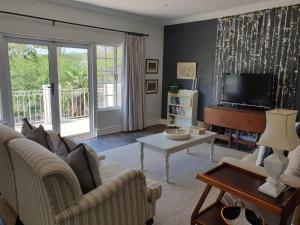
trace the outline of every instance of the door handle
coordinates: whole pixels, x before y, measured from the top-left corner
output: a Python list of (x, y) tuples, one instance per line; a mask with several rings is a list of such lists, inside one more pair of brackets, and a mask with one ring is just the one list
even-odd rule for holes
[(49, 88), (51, 89), (51, 93), (53, 96), (55, 92), (54, 83), (50, 83), (52, 84), (47, 88)]

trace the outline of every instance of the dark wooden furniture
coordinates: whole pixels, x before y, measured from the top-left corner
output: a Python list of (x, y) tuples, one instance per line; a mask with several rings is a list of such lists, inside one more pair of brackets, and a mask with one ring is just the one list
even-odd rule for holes
[[(220, 139), (228, 142), (228, 146), (231, 147), (232, 139), (236, 143), (238, 148), (238, 144), (244, 144), (255, 148), (256, 143), (258, 140), (260, 134), (264, 132), (266, 124), (266, 120), (265, 111), (263, 110), (238, 109), (234, 108), (218, 106), (210, 106), (205, 108), (204, 117), (204, 122), (207, 128), (211, 130), (212, 126), (215, 126), (227, 128), (229, 131), (227, 135), (223, 134), (219, 134), (216, 139)], [(240, 132), (242, 131), (252, 132), (256, 134), (256, 140), (254, 141), (240, 140)], [(232, 138), (232, 131), (236, 129), (236, 137)]]
[[(296, 207), (300, 202), (300, 189), (290, 188), (285, 192), (281, 194), (278, 198), (274, 198), (258, 191), (258, 187), (264, 183), (266, 178), (262, 176), (253, 173), (237, 167), (225, 163), (203, 174), (198, 174), (196, 178), (208, 184), (207, 185), (191, 217), (191, 225), (227, 225), (223, 221), (220, 214), (222, 207), (224, 206), (220, 201), (224, 194), (226, 192), (230, 193), (242, 200), (247, 201), (280, 217), (280, 225), (287, 225), (288, 218), (292, 214)], [(213, 186), (221, 190), (221, 192), (217, 198), (216, 202), (203, 211), (199, 212), (208, 194)]]

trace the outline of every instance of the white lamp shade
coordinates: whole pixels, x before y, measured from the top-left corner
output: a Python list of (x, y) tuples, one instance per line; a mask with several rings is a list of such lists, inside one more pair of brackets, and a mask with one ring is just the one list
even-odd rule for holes
[(295, 126), (297, 111), (293, 110), (281, 109), (275, 109), (266, 112), (266, 127), (264, 132), (260, 138), (257, 144), (260, 145), (270, 147), (277, 150), (285, 150), (290, 151), (294, 149), (300, 143), (296, 131)]

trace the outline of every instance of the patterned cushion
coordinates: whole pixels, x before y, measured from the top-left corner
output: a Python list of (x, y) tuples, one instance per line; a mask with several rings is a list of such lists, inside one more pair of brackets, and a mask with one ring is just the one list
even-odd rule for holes
[[(100, 165), (99, 168), (103, 184), (118, 176), (126, 170), (126, 169), (122, 167), (118, 164), (114, 162), (108, 160), (104, 160)], [(158, 183), (148, 178), (146, 178), (147, 193), (147, 197), (148, 201), (149, 202), (153, 203), (160, 198), (162, 193), (162, 189), (161, 184)]]

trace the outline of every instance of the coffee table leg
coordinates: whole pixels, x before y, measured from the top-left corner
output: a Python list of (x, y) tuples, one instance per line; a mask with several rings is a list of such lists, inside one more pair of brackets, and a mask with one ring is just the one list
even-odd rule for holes
[(140, 156), (141, 170), (144, 171), (144, 144), (142, 143), (140, 143)]
[(214, 160), (213, 156), (214, 154), (214, 143), (215, 139), (213, 139), (215, 138), (211, 139), (210, 143), (211, 147), (210, 154), (210, 162), (213, 162)]
[(164, 161), (165, 164), (165, 182), (168, 183), (169, 181), (169, 155), (165, 155), (165, 160), (164, 158), (165, 162)]

